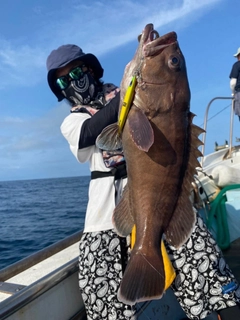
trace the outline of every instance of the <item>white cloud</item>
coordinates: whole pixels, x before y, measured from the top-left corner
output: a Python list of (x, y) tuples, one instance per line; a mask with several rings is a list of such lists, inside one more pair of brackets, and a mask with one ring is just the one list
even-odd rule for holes
[[(222, 0), (176, 0), (169, 1), (153, 0), (145, 1), (141, 0), (93, 1), (84, 4), (79, 0), (73, 0), (53, 11), (44, 5), (33, 7), (36, 21), (41, 20), (31, 31), (31, 43), (26, 36), (10, 40), (1, 36), (0, 41), (0, 73), (2, 74), (0, 86), (0, 92), (6, 88), (34, 86), (42, 80), (46, 86), (46, 69), (45, 64), (46, 58), (52, 49), (67, 43), (75, 43), (83, 47), (86, 52), (92, 52), (97, 55), (103, 55), (114, 49), (131, 41), (136, 40), (138, 35), (147, 23), (153, 23), (155, 27), (159, 31), (172, 27), (174, 22), (178, 29), (187, 26)], [(68, 108), (64, 103), (59, 105), (43, 117), (39, 118), (15, 117), (1, 117), (0, 122), (0, 167), (10, 169), (1, 171), (0, 180), (14, 175), (9, 170), (22, 169), (22, 176), (26, 173), (37, 175), (37, 168), (45, 167), (46, 176), (56, 170), (56, 175), (64, 171), (66, 167), (76, 169), (81, 174), (87, 166), (80, 166), (69, 151), (67, 143), (62, 136), (59, 129), (62, 120), (68, 113)], [(5, 111), (9, 109), (2, 97), (1, 104)], [(34, 103), (34, 97), (30, 97)], [(51, 166), (47, 166), (51, 161)]]
[(0, 135), (0, 146), (1, 154), (4, 154), (8, 159), (24, 152), (40, 152), (47, 149), (58, 148), (62, 146), (67, 147), (67, 142), (66, 145), (60, 131), (60, 126), (63, 118), (69, 113), (69, 109), (64, 102), (56, 107), (50, 110), (44, 117), (36, 118), (3, 117), (0, 121), (0, 126), (1, 130)]
[(170, 23), (180, 21), (184, 18), (184, 22), (188, 23), (213, 6), (213, 5), (223, 0), (197, 0), (169, 1), (149, 0), (147, 3), (143, 1), (123, 0), (109, 2), (103, 1), (92, 1), (88, 4), (84, 4), (80, 1), (69, 2), (68, 6), (59, 7), (55, 12), (48, 11), (43, 17), (42, 12), (47, 11), (43, 6), (34, 8), (36, 14), (41, 16), (42, 21), (35, 33), (35, 44), (26, 44), (27, 38), (24, 38), (25, 44), (19, 44), (19, 38), (13, 42), (6, 39), (0, 39), (0, 72), (5, 75), (1, 80), (0, 91), (10, 84), (18, 86), (30, 86), (34, 85), (45, 78), (45, 61), (47, 56), (51, 50), (65, 43), (76, 43), (84, 47), (84, 51), (93, 52), (97, 55), (101, 55), (114, 49), (135, 39), (147, 23), (152, 22), (158, 28)]
[[(64, 176), (64, 170), (70, 166), (73, 168), (70, 171), (77, 173), (77, 168), (83, 176), (87, 166), (81, 168), (68, 149), (68, 144), (61, 134), (60, 127), (62, 120), (69, 112), (68, 106), (64, 103), (60, 103), (59, 105), (48, 112), (44, 117), (38, 118), (33, 118), (3, 117), (0, 121), (0, 155), (0, 165), (2, 169), (0, 173), (0, 180), (23, 179), (34, 177), (40, 178), (49, 176), (51, 177)], [(69, 175), (75, 175), (73, 173)]]
[[(48, 24), (48, 29), (53, 31), (47, 35), (56, 41), (57, 46), (63, 43), (79, 43), (84, 46), (84, 50), (98, 54), (103, 54), (113, 49), (130, 41), (135, 40), (146, 24), (151, 22), (155, 24), (155, 28), (159, 28), (174, 21), (177, 21), (188, 16), (191, 21), (198, 18), (200, 13), (204, 12), (222, 0), (200, 0), (166, 1), (152, 0), (147, 3), (144, 1), (121, 0), (117, 1), (112, 1), (110, 5), (104, 1), (95, 1), (85, 5), (81, 1), (77, 1), (73, 11), (72, 10), (70, 19), (62, 19), (54, 20), (50, 26)], [(66, 8), (64, 6), (64, 12), (66, 17)]]
[[(30, 86), (34, 85), (39, 81), (39, 77), (42, 71), (45, 66), (45, 60), (46, 54), (42, 48), (38, 47), (33, 48), (28, 45), (15, 45), (10, 43), (5, 40), (0, 40), (0, 72), (5, 75), (2, 79), (0, 89), (3, 89), (10, 84), (15, 85), (20, 87), (25, 86)], [(28, 80), (31, 79), (31, 81)]]

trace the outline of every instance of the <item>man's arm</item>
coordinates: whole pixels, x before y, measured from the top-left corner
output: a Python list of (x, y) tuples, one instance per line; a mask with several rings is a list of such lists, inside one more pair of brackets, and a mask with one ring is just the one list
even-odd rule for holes
[(236, 78), (231, 78), (230, 81), (230, 88), (233, 94), (235, 93), (235, 88), (237, 80)]
[(118, 115), (120, 99), (120, 91), (107, 105), (107, 106), (101, 109), (89, 119), (85, 120), (82, 126), (79, 141), (79, 149), (81, 149), (94, 145), (97, 137), (102, 131), (105, 127), (109, 125), (118, 121)]

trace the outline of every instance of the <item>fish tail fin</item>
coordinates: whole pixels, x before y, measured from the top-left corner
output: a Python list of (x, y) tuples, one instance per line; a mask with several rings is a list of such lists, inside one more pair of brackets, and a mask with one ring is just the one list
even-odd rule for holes
[[(176, 276), (176, 274), (170, 259), (169, 257), (164, 243), (162, 239), (161, 242), (161, 250), (163, 261), (165, 273), (165, 291), (170, 287), (173, 281)], [(134, 226), (131, 233), (131, 248), (133, 248), (135, 243), (136, 237), (136, 225), (134, 225)]]
[(119, 133), (119, 127), (117, 122), (112, 124), (111, 124), (102, 130), (102, 131), (96, 140), (96, 144), (100, 149), (107, 150), (116, 150), (121, 148), (122, 146), (122, 142), (121, 137)]
[(119, 300), (126, 304), (133, 305), (138, 302), (156, 299), (160, 299), (164, 293), (165, 283), (165, 274), (163, 260), (159, 247), (152, 255), (144, 254), (137, 250), (133, 249), (131, 256), (126, 269), (123, 276), (118, 294)]

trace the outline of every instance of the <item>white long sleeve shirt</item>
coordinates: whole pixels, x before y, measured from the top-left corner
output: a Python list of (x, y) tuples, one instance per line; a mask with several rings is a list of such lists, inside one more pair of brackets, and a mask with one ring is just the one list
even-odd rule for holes
[[(113, 229), (112, 218), (113, 211), (121, 195), (123, 187), (125, 186), (127, 179), (114, 180), (114, 175), (102, 178), (94, 179), (90, 181), (89, 190), (89, 200), (86, 213), (84, 229), (84, 232), (91, 232), (102, 231), (110, 229)], [(63, 135), (69, 143), (70, 149), (76, 158), (80, 163), (89, 162), (90, 171), (97, 171), (108, 172), (111, 170), (105, 166), (103, 159), (101, 150), (94, 145), (86, 148), (80, 149), (78, 148), (78, 144), (82, 125), (84, 121), (90, 117), (90, 115), (86, 113), (70, 113), (64, 120), (61, 126), (61, 131)]]

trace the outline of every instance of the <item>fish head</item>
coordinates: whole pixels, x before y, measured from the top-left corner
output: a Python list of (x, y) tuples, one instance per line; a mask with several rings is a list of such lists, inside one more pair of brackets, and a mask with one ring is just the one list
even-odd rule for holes
[(187, 75), (185, 60), (178, 43), (177, 39), (177, 35), (174, 31), (161, 36), (154, 29), (153, 24), (147, 24), (142, 33), (138, 38), (139, 44), (133, 59), (128, 64), (125, 69), (124, 75), (121, 84), (121, 93), (123, 98), (132, 76), (136, 75), (137, 83), (133, 104), (144, 111), (144, 112), (150, 119), (155, 114), (165, 112), (175, 105), (176, 101), (178, 106), (189, 111), (190, 97), (190, 92)]
[[(125, 145), (124, 140), (128, 138), (127, 131), (133, 140), (138, 149), (147, 153), (154, 142), (157, 142), (156, 135), (153, 131), (153, 126), (162, 131), (162, 135), (168, 134), (170, 121), (174, 130), (172, 133), (173, 140), (177, 135), (175, 133), (177, 127), (174, 124), (177, 118), (179, 123), (186, 127), (188, 123), (188, 115), (190, 111), (190, 92), (184, 56), (181, 51), (177, 39), (177, 35), (174, 31), (161, 36), (154, 29), (153, 24), (147, 24), (142, 33), (138, 38), (139, 43), (133, 59), (126, 65), (120, 87), (121, 95), (121, 102), (119, 112), (119, 119), (118, 123), (105, 128), (98, 138), (96, 142), (100, 149), (109, 150), (115, 150)], [(134, 87), (134, 94), (128, 94)], [(183, 117), (186, 120), (183, 125)]]

